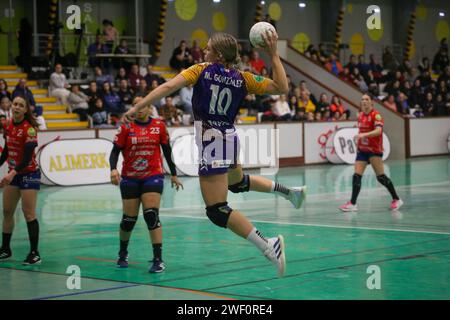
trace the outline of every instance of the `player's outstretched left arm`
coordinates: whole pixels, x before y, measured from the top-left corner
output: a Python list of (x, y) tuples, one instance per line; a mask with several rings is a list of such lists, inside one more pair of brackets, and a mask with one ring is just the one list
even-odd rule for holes
[(125, 113), (125, 117), (128, 118), (138, 112), (146, 106), (150, 105), (159, 100), (188, 85), (187, 80), (179, 74), (169, 81), (162, 84), (148, 94), (148, 95), (138, 102), (129, 110)]

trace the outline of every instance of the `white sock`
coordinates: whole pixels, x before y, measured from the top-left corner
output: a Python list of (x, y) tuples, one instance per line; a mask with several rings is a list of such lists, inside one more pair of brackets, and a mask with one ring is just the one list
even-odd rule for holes
[(251, 242), (252, 243), (263, 252), (266, 250), (267, 246), (267, 241), (262, 235), (256, 228), (253, 228), (249, 235), (248, 234), (247, 240)]
[(289, 189), (280, 184), (273, 181), (272, 182), (271, 189), (271, 193), (274, 193), (281, 196), (286, 199), (288, 198), (289, 194)]

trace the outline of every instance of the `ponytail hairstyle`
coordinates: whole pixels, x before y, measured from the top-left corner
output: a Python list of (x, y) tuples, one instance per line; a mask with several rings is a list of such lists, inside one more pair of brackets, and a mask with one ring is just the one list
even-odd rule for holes
[(225, 33), (214, 33), (210, 39), (211, 41), (211, 45), (212, 49), (216, 52), (219, 58), (221, 63), (228, 67), (234, 66), (238, 64), (240, 59), (239, 56), (238, 42), (232, 35)]
[(36, 118), (33, 114), (31, 110), (31, 107), (29, 102), (28, 99), (21, 95), (17, 95), (13, 100), (13, 101), (17, 98), (19, 98), (23, 100), (27, 109), (24, 115), (24, 119), (29, 122), (31, 126), (37, 130), (39, 126), (39, 125)]

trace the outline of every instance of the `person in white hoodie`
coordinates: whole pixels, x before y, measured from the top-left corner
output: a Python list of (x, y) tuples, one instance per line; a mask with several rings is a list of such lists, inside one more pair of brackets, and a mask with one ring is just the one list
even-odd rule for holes
[(68, 83), (65, 75), (62, 71), (62, 65), (58, 63), (55, 66), (55, 72), (51, 74), (49, 82), (49, 92), (50, 96), (56, 97), (65, 105), (67, 105), (67, 99), (70, 94), (69, 87), (69, 83)]
[(88, 102), (89, 98), (82, 92), (79, 90), (79, 86), (77, 85), (73, 85), (67, 101), (71, 108), (72, 112), (73, 112), (79, 115), (80, 121), (86, 121), (87, 119), (87, 115), (89, 107)]
[(279, 96), (273, 96), (276, 100), (272, 105), (272, 111), (275, 117), (275, 121), (288, 121), (292, 119), (291, 109), (290, 108), (288, 103), (286, 99), (286, 95), (283, 94)]

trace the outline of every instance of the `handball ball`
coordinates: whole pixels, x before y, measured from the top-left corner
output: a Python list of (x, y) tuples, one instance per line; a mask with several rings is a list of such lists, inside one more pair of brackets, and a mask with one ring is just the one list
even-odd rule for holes
[(265, 42), (261, 35), (265, 34), (265, 33), (270, 30), (273, 34), (276, 34), (276, 31), (272, 24), (265, 22), (259, 22), (255, 24), (254, 24), (251, 29), (249, 35), (249, 39), (253, 47), (263, 47), (265, 46)]

